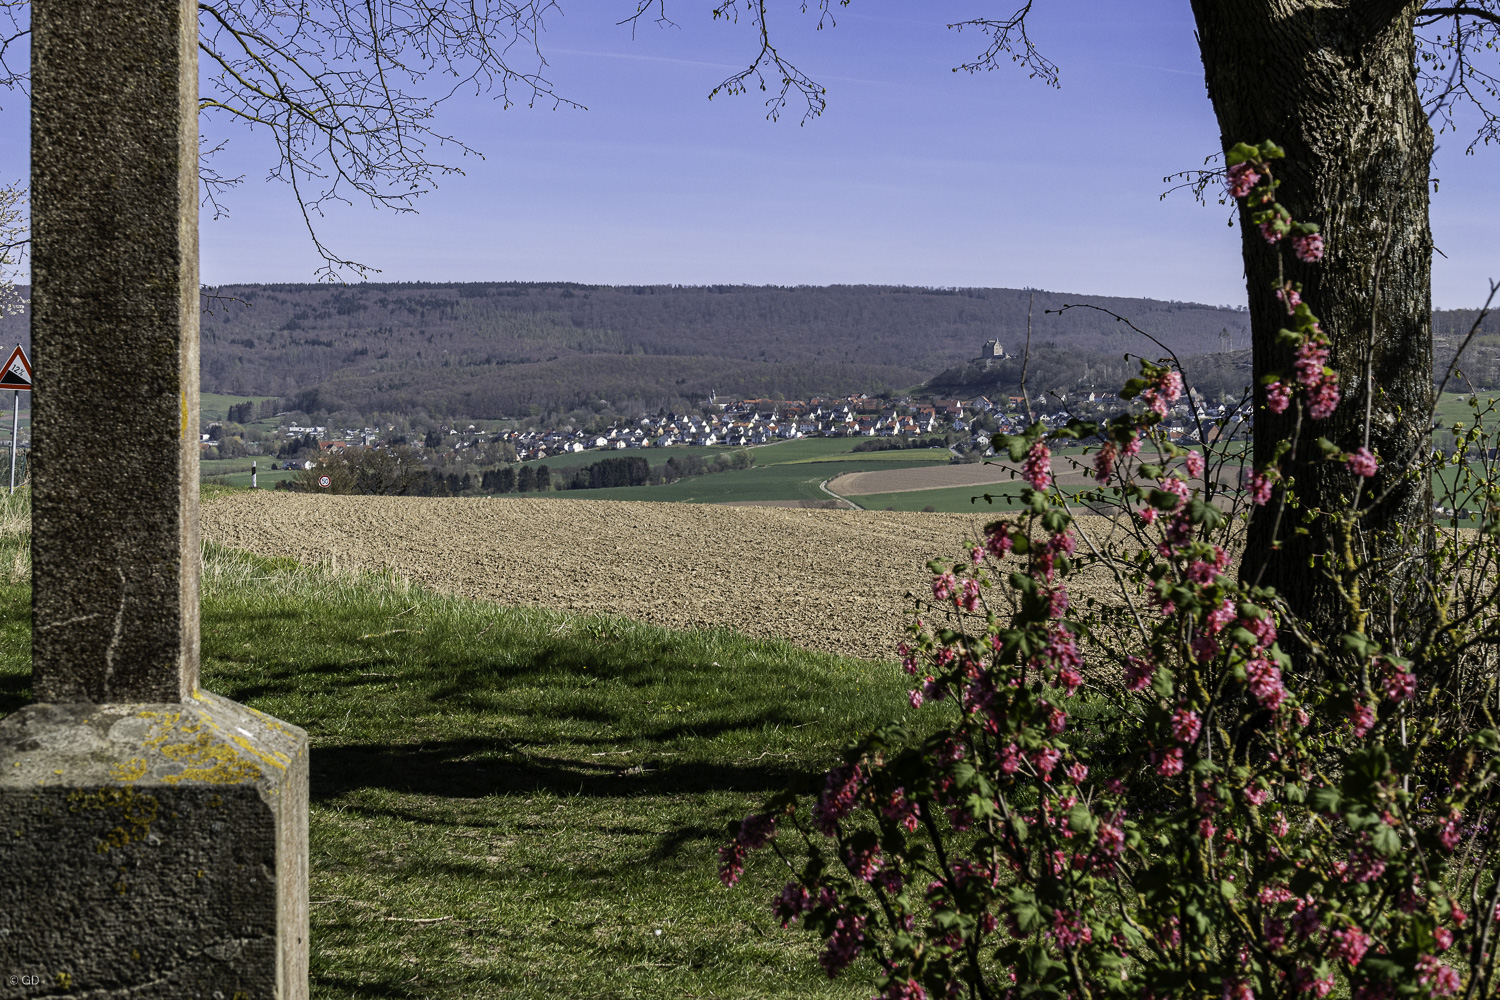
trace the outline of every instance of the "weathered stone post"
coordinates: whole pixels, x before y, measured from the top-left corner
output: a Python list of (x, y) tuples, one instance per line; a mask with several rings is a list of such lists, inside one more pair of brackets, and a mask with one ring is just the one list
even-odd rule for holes
[(32, 201), (33, 205), (33, 344), (37, 375), (33, 457), (33, 694), (38, 701), (0, 722), (0, 997), (57, 996), (292, 1000), (307, 996), (307, 741), (303, 731), (199, 689), (197, 118), (197, 4), (191, 0), (33, 1)]

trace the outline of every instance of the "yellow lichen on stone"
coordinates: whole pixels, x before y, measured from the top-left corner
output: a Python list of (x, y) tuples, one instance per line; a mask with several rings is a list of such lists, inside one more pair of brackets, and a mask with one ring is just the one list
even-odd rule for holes
[(132, 759), (127, 763), (116, 763), (111, 766), (111, 778), (116, 781), (123, 782), (134, 782), (145, 776), (148, 771), (148, 764), (144, 758), (137, 757)]
[(76, 813), (86, 810), (120, 810), (121, 822), (101, 834), (101, 838), (96, 844), (96, 852), (103, 853), (146, 838), (158, 813), (158, 803), (154, 796), (137, 793), (135, 789), (102, 789), (90, 792), (77, 790), (69, 794), (70, 812)]
[(260, 768), (253, 763), (242, 758), (233, 747), (215, 740), (209, 733), (199, 732), (192, 742), (160, 746), (160, 753), (183, 766), (184, 770), (180, 773), (162, 778), (164, 782), (173, 784), (185, 781), (200, 781), (213, 784), (239, 784), (260, 779), (262, 775)]

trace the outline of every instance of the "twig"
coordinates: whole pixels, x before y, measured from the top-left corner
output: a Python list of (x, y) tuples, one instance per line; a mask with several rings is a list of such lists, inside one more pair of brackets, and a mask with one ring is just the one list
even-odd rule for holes
[(452, 920), (452, 915), (432, 918), (413, 918), (391, 917), (383, 917), (382, 920), (393, 922), (408, 922), (416, 924), (430, 924)]
[(1026, 341), (1023, 353), (1023, 366), (1020, 381), (1020, 388), (1026, 410), (1029, 425), (1035, 422), (1032, 412), (1026, 385), (1027, 370), (1029, 365), (1029, 352), (1032, 330), (1032, 310), (1034, 302), (1034, 291), (1028, 297), (1028, 311)]

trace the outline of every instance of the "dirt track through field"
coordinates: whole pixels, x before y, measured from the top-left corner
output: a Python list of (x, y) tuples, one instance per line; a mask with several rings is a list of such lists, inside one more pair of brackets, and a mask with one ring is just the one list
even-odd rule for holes
[(668, 627), (727, 627), (758, 636), (782, 638), (805, 647), (871, 658), (891, 657), (906, 620), (907, 591), (926, 591), (930, 579), (924, 567), (930, 557), (955, 558), (994, 514), (929, 514), (556, 499), (449, 499), (304, 495), (265, 491), (218, 498), (202, 506), (203, 535), (209, 540), (259, 553), (375, 571), (390, 569), (437, 590), (508, 604), (532, 605), (579, 613), (614, 613)]
[[(836, 477), (827, 484), (828, 490), (843, 496), (852, 496), (915, 491), (953, 487), (995, 485), (1021, 481), (1019, 470), (1007, 464), (987, 464), (973, 463), (848, 473)], [(1083, 486), (1089, 478), (1085, 472), (1065, 469), (1063, 463), (1057, 462), (1056, 481), (1060, 486)]]

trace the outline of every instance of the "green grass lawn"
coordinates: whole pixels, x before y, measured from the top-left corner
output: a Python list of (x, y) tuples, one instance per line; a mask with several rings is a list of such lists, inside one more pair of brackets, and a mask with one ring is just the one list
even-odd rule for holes
[(757, 464), (765, 465), (833, 461), (866, 461), (899, 467), (928, 464), (947, 464), (951, 456), (946, 448), (855, 452), (854, 448), (859, 444), (872, 439), (859, 437), (816, 438), (798, 439), (760, 446), (750, 450)]
[(765, 500), (833, 500), (832, 496), (819, 490), (819, 483), (862, 467), (848, 463), (831, 462), (793, 463), (755, 467), (686, 478), (667, 485), (560, 491), (547, 496), (566, 499), (595, 499), (667, 502), (714, 503)]
[[(929, 505), (936, 512), (967, 513), (988, 510), (1011, 510), (1020, 508), (1020, 493), (1025, 484), (1018, 481), (1014, 483), (999, 483), (986, 486), (967, 486), (891, 493), (860, 495), (846, 498), (867, 510), (925, 511)], [(992, 497), (992, 503), (984, 499), (986, 492)], [(1079, 490), (1070, 488), (1064, 492), (1075, 493)]]
[[(312, 995), (325, 998), (868, 997), (874, 991), (868, 962), (830, 984), (815, 965), (815, 940), (777, 927), (766, 906), (783, 879), (761, 855), (736, 891), (718, 885), (715, 854), (727, 822), (743, 815), (793, 772), (823, 768), (850, 738), (905, 709), (903, 676), (895, 665), (845, 660), (722, 631), (674, 632), (625, 620), (506, 608), (433, 595), (390, 579), (346, 576), (210, 548), (203, 586), (203, 686), (308, 729), (311, 740)], [(29, 696), (29, 587), (16, 519), (0, 544), (0, 715), (18, 708)]]
[(1470, 400), (1478, 400), (1478, 410), (1484, 413), (1483, 422), (1487, 427), (1500, 428), (1500, 409), (1492, 411), (1488, 408), (1500, 398), (1500, 393), (1480, 393), (1472, 395), (1466, 392), (1444, 392), (1439, 399), (1435, 418), (1439, 426), (1446, 429), (1451, 427), (1456, 422), (1461, 422), (1467, 426), (1474, 426), (1476, 409), (1471, 405)]
[(259, 405), (262, 401), (278, 397), (244, 395), (242, 396), (226, 395), (207, 392), (200, 392), (200, 416), (203, 421), (222, 421), (227, 419), (227, 413), (230, 406), (242, 403), (249, 400)]
[(574, 453), (565, 453), (520, 463), (515, 467), (547, 465), (553, 471), (568, 470), (592, 464), (603, 459), (636, 456), (644, 456), (653, 467), (664, 464), (673, 456), (695, 455), (710, 460), (716, 455), (741, 450), (722, 446), (680, 446), (682, 447), (609, 450), (591, 450)]
[[(752, 468), (690, 477), (668, 485), (561, 491), (548, 495), (560, 498), (706, 503), (773, 500), (833, 500), (818, 484), (848, 472), (947, 464), (949, 455), (946, 449), (918, 449), (871, 452), (852, 452), (860, 438), (812, 438), (783, 442), (749, 449), (756, 463)], [(602, 458), (636, 454), (646, 457), (655, 467), (675, 454), (692, 453), (706, 456), (732, 449), (712, 448), (671, 448), (587, 453), (565, 456), (569, 467), (591, 463)], [(549, 459), (546, 463), (554, 470), (565, 466)]]
[[(223, 485), (249, 489), (252, 477), (250, 471), (210, 474), (205, 472), (202, 479)], [(280, 470), (272, 471), (262, 467), (258, 472), (257, 482), (260, 489), (272, 489), (277, 481), (296, 478), (298, 471)]]

